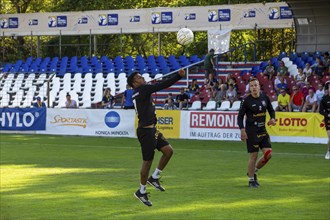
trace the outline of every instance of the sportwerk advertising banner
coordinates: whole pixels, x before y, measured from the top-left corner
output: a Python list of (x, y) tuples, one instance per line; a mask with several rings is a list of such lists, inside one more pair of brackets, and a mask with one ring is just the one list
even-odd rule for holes
[(0, 108), (0, 130), (23, 131), (41, 131), (45, 130), (46, 126), (46, 108)]
[(31, 36), (42, 35), (68, 35), (111, 34), (175, 32), (184, 27), (190, 28), (193, 31), (222, 30), (224, 29), (241, 30), (258, 28), (291, 28), (293, 24), (292, 13), (286, 2), (271, 2), (263, 4), (264, 3), (242, 4), (201, 6), (179, 7), (163, 7), (139, 9), (112, 10), (73, 12), (26, 13), (24, 14), (0, 14), (0, 32), (1, 36), (18, 36), (27, 35)]
[(107, 110), (76, 109), (48, 109), (47, 116), (47, 132), (37, 132), (40, 134), (51, 134), (74, 135), (100, 136), (113, 137), (135, 137), (134, 121), (135, 115), (135, 110), (115, 110), (111, 109)]

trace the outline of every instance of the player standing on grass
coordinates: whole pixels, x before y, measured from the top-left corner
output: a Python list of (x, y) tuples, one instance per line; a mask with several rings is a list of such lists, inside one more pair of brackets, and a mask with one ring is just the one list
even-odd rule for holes
[(328, 138), (328, 150), (325, 156), (325, 159), (330, 159), (330, 82), (327, 82), (325, 85), (325, 91), (327, 91), (323, 97), (320, 104), (320, 108), (319, 113), (323, 115), (324, 117), (324, 121), (327, 132)]
[[(127, 83), (134, 89), (133, 98), (138, 118), (137, 136), (141, 145), (143, 161), (140, 173), (140, 188), (134, 193), (135, 197), (148, 206), (152, 206), (151, 200), (149, 201), (146, 190), (146, 182), (162, 192), (166, 190), (160, 185), (159, 180), (160, 174), (169, 161), (173, 153), (173, 149), (161, 132), (156, 129), (157, 118), (155, 112), (155, 106), (151, 94), (161, 90), (167, 88), (185, 76), (185, 71), (181, 69), (171, 78), (161, 83), (153, 85), (147, 85), (145, 79), (137, 72), (132, 73), (127, 79)], [(150, 169), (154, 158), (155, 149), (161, 151), (163, 155), (161, 157), (158, 165), (153, 174), (148, 178)]]
[[(268, 97), (264, 94), (260, 92), (260, 85), (258, 79), (253, 78), (249, 80), (250, 92), (252, 93), (246, 97), (241, 103), (238, 115), (238, 125), (240, 129), (241, 133), (241, 140), (247, 143), (247, 150), (250, 155), (248, 163), (248, 167), (249, 187), (254, 188), (258, 188), (259, 184), (257, 180), (257, 171), (263, 167), (270, 159), (272, 154), (272, 150), (269, 136), (265, 127), (266, 111), (268, 111), (271, 119), (268, 123), (270, 125), (275, 125), (275, 112)], [(263, 156), (257, 161), (258, 156), (259, 148), (263, 151)], [(245, 126), (244, 128), (243, 119), (246, 114)]]

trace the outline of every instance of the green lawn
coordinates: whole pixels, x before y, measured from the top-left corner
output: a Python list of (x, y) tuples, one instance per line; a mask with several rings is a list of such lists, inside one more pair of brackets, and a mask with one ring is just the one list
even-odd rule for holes
[[(267, 166), (260, 170), (259, 179), (261, 185), (259, 189), (251, 189), (247, 187), (246, 169), (248, 157), (244, 143), (238, 142), (231, 142), (184, 140), (170, 140), (175, 150), (174, 156), (163, 175), (162, 181), (167, 191), (161, 192), (149, 187), (150, 199), (153, 203), (152, 207), (145, 206), (132, 195), (139, 187), (139, 173), (141, 162), (140, 148), (137, 139), (33, 135), (16, 135), (0, 134), (1, 189), (0, 220), (51, 219), (96, 219), (160, 220), (193, 219), (298, 219), (318, 220), (330, 218), (330, 161), (324, 159), (326, 145), (273, 143), (273, 157)], [(157, 162), (160, 155), (157, 151), (155, 158)]]

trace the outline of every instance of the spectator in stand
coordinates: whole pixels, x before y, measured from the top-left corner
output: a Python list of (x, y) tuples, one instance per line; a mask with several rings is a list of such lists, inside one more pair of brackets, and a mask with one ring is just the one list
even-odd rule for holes
[(197, 79), (193, 79), (191, 83), (188, 87), (190, 95), (190, 97), (194, 94), (195, 94), (196, 91), (199, 90), (199, 85), (197, 83)]
[(303, 73), (304, 73), (306, 77), (306, 81), (308, 81), (311, 76), (313, 71), (312, 70), (309, 63), (306, 63), (304, 70), (303, 68)]
[(163, 108), (165, 110), (176, 110), (177, 108), (173, 101), (173, 99), (168, 99)]
[(227, 89), (228, 89), (230, 84), (232, 84), (235, 90), (237, 91), (238, 89), (237, 81), (235, 77), (232, 76), (228, 78), (227, 85)]
[(280, 94), (278, 96), (278, 105), (275, 110), (276, 111), (282, 111), (291, 112), (290, 97), (290, 96), (291, 95), (287, 94), (286, 89), (282, 88), (280, 90)]
[(217, 106), (220, 106), (222, 101), (226, 99), (226, 92), (227, 88), (226, 84), (222, 84), (220, 87), (220, 90), (217, 91), (215, 95), (215, 100), (217, 104)]
[(174, 101), (172, 93), (168, 93), (168, 95), (166, 99), (165, 97), (164, 104), (167, 104), (169, 99), (171, 99), (174, 104)]
[(272, 80), (272, 79), (275, 74), (275, 69), (274, 64), (273, 66), (271, 59), (270, 61), (269, 59), (268, 64), (265, 69), (262, 75), (264, 76), (268, 76), (268, 79), (271, 80)]
[(280, 76), (276, 76), (274, 82), (274, 89), (277, 91), (276, 89), (278, 84), (280, 84), (281, 83), (280, 78), (284, 78), (284, 83), (287, 83), (286, 79), (284, 77)]
[(310, 88), (308, 91), (309, 91), (309, 94), (306, 96), (305, 103), (303, 107), (302, 112), (307, 112), (307, 110), (311, 110), (311, 112), (315, 112), (317, 108), (317, 98), (315, 94), (313, 89)]
[(297, 111), (301, 112), (303, 107), (304, 101), (304, 97), (302, 93), (297, 87), (298, 86), (294, 86), (292, 87), (293, 93), (291, 95), (290, 103), (292, 111)]
[(280, 83), (277, 84), (275, 88), (275, 90), (276, 90), (278, 94), (280, 94), (280, 90), (283, 89), (285, 89), (287, 92), (288, 88), (288, 84), (284, 82), (286, 81), (285, 80), (283, 76), (281, 76), (279, 77)]
[(289, 75), (288, 70), (289, 69), (285, 66), (283, 61), (280, 61), (279, 66), (277, 72), (277, 77), (278, 75), (283, 76), (287, 76)]
[(71, 99), (71, 96), (68, 92), (66, 96), (66, 100), (65, 104), (66, 108), (78, 108), (77, 103), (75, 100)]
[(233, 84), (229, 84), (228, 90), (226, 92), (226, 99), (228, 102), (229, 100), (232, 106), (233, 102), (237, 100), (237, 93), (235, 89), (234, 88)]
[(128, 109), (134, 109), (134, 105), (132, 97), (134, 90), (128, 85), (127, 84), (126, 89), (122, 97), (121, 106), (121, 108)]
[(106, 88), (104, 91), (104, 92), (101, 104), (102, 108), (107, 109), (111, 109), (113, 108), (115, 104), (115, 100), (114, 96), (111, 95), (111, 90), (110, 88)]
[(323, 56), (324, 59), (323, 60), (324, 67), (328, 69), (330, 65), (330, 61), (329, 52), (325, 52)]
[(320, 104), (322, 99), (325, 94), (325, 93), (322, 83), (319, 83), (318, 86), (318, 88), (315, 93), (317, 100), (317, 106), (318, 104), (317, 112), (319, 112)]
[(215, 100), (214, 98), (213, 91), (211, 87), (208, 87), (204, 93), (202, 93), (201, 100), (203, 106), (206, 106), (207, 102), (211, 100)]
[(299, 67), (298, 69), (298, 73), (299, 74), (295, 75), (294, 79), (299, 88), (302, 88), (303, 87), (306, 80), (306, 77), (304, 73), (303, 72), (302, 68)]
[(316, 90), (315, 88), (311, 86), (309, 82), (306, 82), (305, 85), (301, 90), (304, 96), (304, 100), (306, 98), (309, 93), (309, 89), (312, 89), (314, 92), (315, 94)]
[(215, 75), (209, 74), (209, 77), (206, 84), (206, 88), (211, 87), (212, 88), (212, 92), (215, 86), (217, 81), (214, 76)]
[(324, 74), (325, 68), (323, 63), (320, 58), (321, 57), (317, 57), (316, 59), (316, 63), (313, 65), (314, 69), (313, 74), (316, 75), (317, 75), (318, 79), (321, 80)]
[(196, 91), (194, 95), (191, 97), (190, 102), (191, 104), (196, 101), (201, 101), (200, 96), (200, 92), (198, 91)]
[(211, 75), (215, 76), (215, 69), (214, 52), (215, 52), (214, 49), (210, 49), (209, 53), (205, 56), (204, 62), (205, 76), (205, 85), (208, 79), (209, 79), (209, 75), (211, 74)]
[(34, 108), (46, 108), (46, 107), (45, 103), (41, 100), (41, 97), (37, 97), (36, 100), (37, 100), (33, 105)]
[(186, 108), (188, 107), (188, 103), (189, 97), (185, 92), (185, 89), (183, 88), (180, 89), (180, 94), (178, 94), (176, 98), (177, 106), (180, 109)]

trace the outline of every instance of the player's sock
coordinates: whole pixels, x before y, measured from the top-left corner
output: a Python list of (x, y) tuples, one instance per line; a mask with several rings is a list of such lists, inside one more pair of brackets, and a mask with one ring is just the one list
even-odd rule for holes
[(144, 185), (140, 184), (140, 190), (139, 188), (140, 192), (140, 193), (145, 194), (146, 192), (146, 185)]
[(249, 182), (254, 181), (254, 177), (249, 177)]
[(157, 167), (152, 175), (152, 178), (157, 179), (159, 179), (160, 175), (162, 171), (163, 170), (159, 170)]

